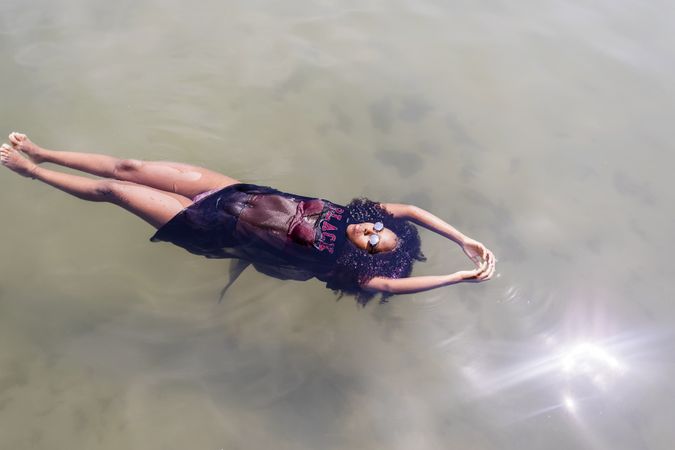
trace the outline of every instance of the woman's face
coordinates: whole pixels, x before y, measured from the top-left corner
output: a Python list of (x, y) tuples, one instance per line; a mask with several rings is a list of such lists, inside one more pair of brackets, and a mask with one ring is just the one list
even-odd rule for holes
[[(376, 253), (390, 251), (396, 247), (397, 241), (397, 235), (386, 227), (378, 231), (374, 223), (364, 222), (357, 224), (351, 224), (347, 226), (346, 233), (349, 240), (357, 247), (370, 253)], [(372, 235), (379, 235), (379, 241), (375, 246), (371, 245), (369, 241)]]

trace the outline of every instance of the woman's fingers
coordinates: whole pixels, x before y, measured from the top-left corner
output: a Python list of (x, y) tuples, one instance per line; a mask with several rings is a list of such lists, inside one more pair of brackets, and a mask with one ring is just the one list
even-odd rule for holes
[(496, 269), (496, 261), (493, 254), (490, 251), (485, 265), (482, 270), (478, 272), (476, 276), (476, 280), (481, 281), (485, 281), (491, 279)]
[(489, 278), (491, 271), (491, 266), (488, 266), (484, 271), (480, 273), (477, 277), (478, 280), (483, 281)]
[(473, 261), (477, 268), (481, 267), (485, 260), (486, 259), (477, 252), (471, 258), (472, 262)]
[(489, 264), (491, 263), (485, 259), (484, 259), (481, 264), (479, 273), (480, 272), (483, 272), (489, 268)]
[(491, 265), (488, 270), (487, 270), (481, 274), (481, 281), (485, 281), (490, 279), (492, 276), (494, 272), (494, 265)]
[(484, 255), (483, 258), (489, 265), (491, 262), (491, 255), (489, 250), (485, 249)]
[(488, 270), (482, 274), (483, 276), (483, 280), (487, 280), (491, 279), (494, 274), (496, 270), (496, 261), (494, 257), (495, 256), (492, 256), (490, 265)]
[(486, 249), (486, 253), (487, 253), (486, 259), (491, 263), (495, 262), (495, 259), (494, 255), (490, 250)]
[(483, 274), (489, 270), (489, 266), (486, 262), (482, 262), (480, 267), (471, 270), (461, 271), (462, 279), (466, 281), (481, 281)]

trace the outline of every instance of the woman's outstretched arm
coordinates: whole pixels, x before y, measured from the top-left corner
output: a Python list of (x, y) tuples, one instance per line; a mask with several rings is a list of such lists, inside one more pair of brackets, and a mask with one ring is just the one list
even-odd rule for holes
[(395, 217), (409, 220), (421, 226), (437, 233), (451, 240), (460, 245), (467, 256), (475, 263), (477, 267), (484, 261), (490, 263), (494, 263), (494, 255), (481, 243), (468, 237), (446, 222), (429, 212), (423, 209), (413, 205), (386, 203), (382, 203), (381, 206)]
[(485, 261), (477, 268), (473, 270), (461, 271), (446, 275), (434, 276), (419, 276), (396, 279), (381, 277), (375, 277), (362, 285), (363, 289), (374, 291), (398, 294), (405, 294), (425, 291), (462, 282), (478, 282), (487, 280), (491, 278), (495, 269), (494, 263), (489, 263)]

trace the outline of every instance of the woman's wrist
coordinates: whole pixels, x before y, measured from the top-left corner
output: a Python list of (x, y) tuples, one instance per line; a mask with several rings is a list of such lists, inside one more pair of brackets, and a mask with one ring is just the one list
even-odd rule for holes
[(455, 237), (455, 239), (453, 239), (459, 246), (464, 247), (470, 239), (469, 237), (459, 233), (458, 236)]
[(464, 278), (462, 274), (462, 272), (456, 272), (446, 276), (446, 285), (447, 285), (455, 284), (461, 282)]

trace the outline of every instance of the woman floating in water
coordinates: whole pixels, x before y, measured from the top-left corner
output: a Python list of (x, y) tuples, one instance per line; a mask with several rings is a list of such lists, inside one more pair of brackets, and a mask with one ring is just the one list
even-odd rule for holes
[[(465, 281), (481, 282), (491, 278), (495, 270), (495, 257), (484, 245), (464, 235), (431, 213), (412, 205), (376, 203), (366, 199), (356, 199), (344, 207), (326, 200), (284, 193), (269, 187), (247, 184), (204, 168), (173, 162), (151, 162), (93, 154), (47, 150), (35, 145), (24, 134), (10, 133), (9, 144), (3, 144), (0, 153), (2, 164), (20, 175), (36, 179), (84, 200), (116, 204), (142, 218), (158, 230), (151, 240), (171, 242), (193, 253), (211, 258), (235, 258), (253, 265), (258, 271), (282, 279), (306, 280), (313, 277), (325, 282), (327, 287), (341, 293), (354, 295), (363, 305), (380, 291), (384, 299), (394, 294), (414, 293)], [(446, 275), (410, 277), (413, 262), (424, 260), (417, 231), (411, 221), (456, 242), (474, 263), (476, 268)], [(89, 173), (104, 178), (94, 179), (50, 170), (39, 165), (45, 161)]]

